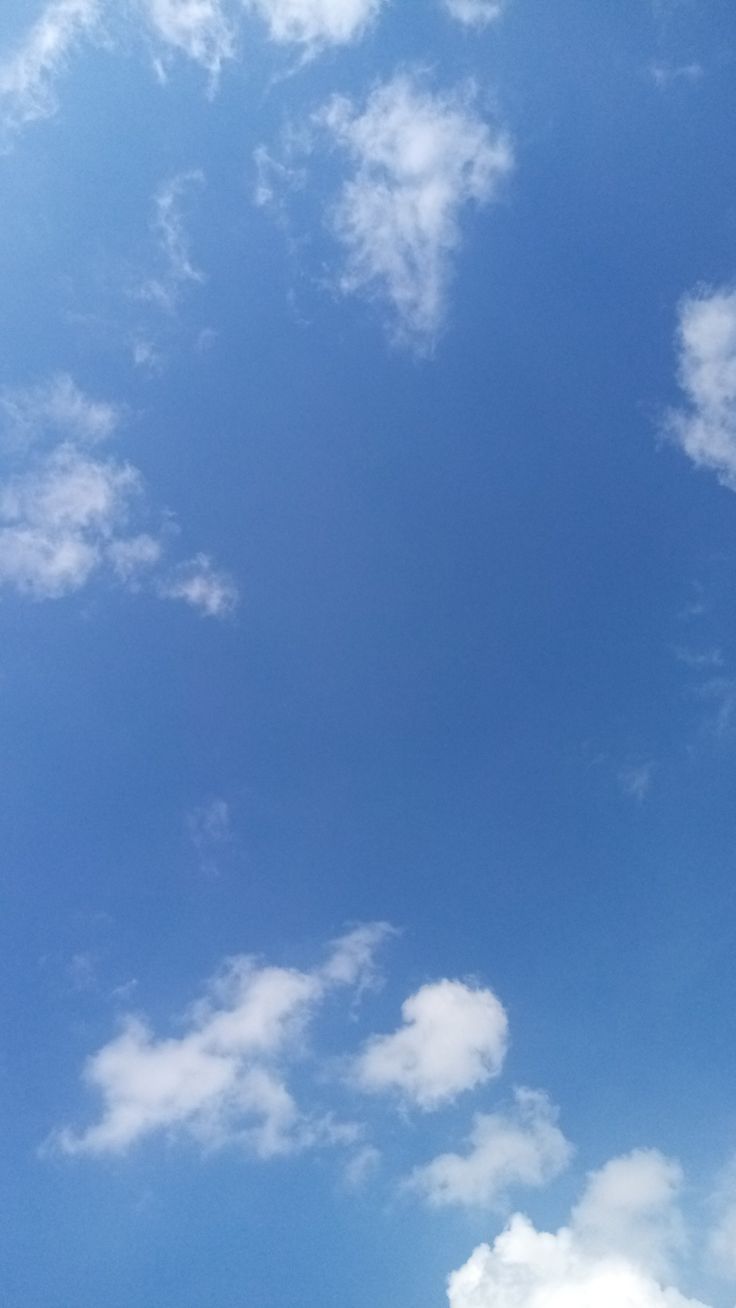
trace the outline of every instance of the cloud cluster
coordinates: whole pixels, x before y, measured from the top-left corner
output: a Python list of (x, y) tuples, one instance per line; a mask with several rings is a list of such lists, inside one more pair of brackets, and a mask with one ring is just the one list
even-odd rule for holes
[(705, 1308), (698, 1301), (686, 1298), (668, 1283), (664, 1272), (679, 1222), (675, 1201), (680, 1178), (678, 1166), (655, 1152), (642, 1151), (611, 1161), (600, 1173), (594, 1173), (569, 1225), (554, 1233), (538, 1231), (526, 1217), (517, 1213), (492, 1245), (480, 1245), (464, 1266), (450, 1276), (448, 1286), (450, 1308), (669, 1308)]
[(138, 588), (146, 577), (157, 594), (184, 601), (205, 615), (220, 617), (234, 610), (238, 591), (230, 578), (214, 569), (207, 556), (199, 555), (171, 571), (160, 566), (164, 550), (163, 533), (139, 529), (146, 516), (145, 484), (140, 471), (127, 462), (98, 454), (95, 446), (115, 433), (122, 415), (115, 406), (86, 395), (68, 374), (59, 374), (36, 386), (0, 391), (0, 420), (3, 442), (19, 466), (0, 486), (0, 585), (36, 599), (58, 599), (81, 589), (96, 574), (105, 570), (126, 587)]
[(572, 1149), (557, 1125), (557, 1113), (544, 1094), (526, 1089), (516, 1090), (514, 1107), (509, 1113), (476, 1114), (469, 1140), (469, 1150), (464, 1154), (446, 1153), (415, 1169), (406, 1185), (435, 1207), (460, 1206), (492, 1207), (503, 1201), (509, 1189), (514, 1186), (540, 1187), (553, 1179), (566, 1167), (572, 1155)]
[(101, 9), (99, 0), (52, 0), (12, 54), (0, 63), (0, 147), (7, 143), (14, 133), (27, 123), (52, 116), (57, 108), (55, 83), (76, 47), (87, 37), (92, 35), (99, 21)]
[(359, 986), (388, 930), (383, 923), (360, 926), (334, 944), (325, 965), (310, 972), (264, 965), (244, 956), (231, 959), (210, 985), (204, 998), (189, 1011), (183, 1035), (157, 1038), (140, 1018), (128, 1017), (121, 1033), (90, 1058), (84, 1075), (89, 1086), (103, 1098), (100, 1120), (81, 1133), (66, 1128), (55, 1135), (54, 1144), (66, 1153), (121, 1153), (145, 1136), (158, 1132), (184, 1132), (209, 1148), (235, 1141), (264, 1158), (326, 1141), (353, 1141), (355, 1129), (335, 1122), (329, 1115), (320, 1117), (302, 1114), (287, 1086), (284, 1072), (290, 1060), (303, 1054), (306, 1031), (318, 1007), (336, 986)]
[(433, 1109), (486, 1082), (500, 1072), (507, 1051), (508, 1021), (502, 1004), (490, 990), (470, 986), (460, 981), (444, 979), (423, 986), (402, 1004), (402, 1025), (395, 1032), (370, 1039), (356, 1060), (354, 1067), (356, 1082), (367, 1092), (393, 1091), (423, 1109)]
[(417, 77), (401, 74), (378, 86), (361, 109), (345, 96), (334, 96), (316, 118), (331, 140), (354, 164), (354, 174), (344, 185), (332, 213), (332, 227), (347, 256), (339, 285), (345, 293), (359, 292), (386, 302), (391, 311), (394, 338), (425, 352), (431, 348), (443, 323), (452, 256), (461, 242), (460, 216), (465, 205), (489, 202), (512, 167), (512, 150), (506, 135), (483, 121), (474, 107), (472, 92), (431, 93)]
[(695, 465), (715, 471), (722, 484), (736, 490), (736, 290), (722, 288), (700, 292), (685, 298), (680, 307), (678, 331), (679, 363), (679, 381), (687, 401), (685, 407), (670, 414), (669, 429), (678, 443)]

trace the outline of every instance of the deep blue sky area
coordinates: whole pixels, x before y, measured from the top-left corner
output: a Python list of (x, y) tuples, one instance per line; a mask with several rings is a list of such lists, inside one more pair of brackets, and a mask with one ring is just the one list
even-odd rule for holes
[[(0, 1299), (5, 1308), (378, 1308), (443, 1308), (451, 1268), (477, 1268), (448, 1287), (453, 1308), (727, 1308), (736, 1282), (734, 941), (736, 937), (736, 497), (736, 14), (728, 0), (291, 0), (6, 1), (0, 20), (0, 787), (2, 1042), (0, 1061)], [(561, 1262), (543, 1267), (528, 1240), (510, 1280), (504, 1254), (520, 1238), (514, 1212), (550, 1233)]]

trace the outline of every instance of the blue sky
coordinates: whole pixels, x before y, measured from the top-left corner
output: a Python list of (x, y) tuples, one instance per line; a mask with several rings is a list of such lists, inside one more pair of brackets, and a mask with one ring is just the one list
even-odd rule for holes
[(3, 852), (0, 1279), (6, 1308), (223, 1308), (398, 1304), (407, 1308), (727, 1308), (736, 1293), (736, 1115), (733, 1083), (736, 472), (736, 17), (726, 0), (276, 0), (6, 0), (0, 18), (0, 606), (0, 841)]

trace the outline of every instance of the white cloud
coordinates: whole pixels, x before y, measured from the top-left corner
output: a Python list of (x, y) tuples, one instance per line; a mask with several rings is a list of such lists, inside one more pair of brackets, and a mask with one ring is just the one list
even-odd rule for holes
[(669, 1229), (673, 1212), (673, 1196), (679, 1182), (679, 1168), (656, 1154), (642, 1151), (611, 1162), (589, 1180), (588, 1188), (568, 1225), (555, 1233), (537, 1231), (527, 1218), (517, 1213), (493, 1245), (480, 1245), (465, 1265), (450, 1275), (448, 1286), (450, 1308), (671, 1308), (705, 1308), (698, 1301), (689, 1299), (661, 1280), (662, 1247), (659, 1239), (639, 1238), (637, 1222), (641, 1218), (649, 1237), (653, 1230)]
[(505, 0), (443, 0), (446, 9), (453, 18), (468, 26), (484, 26), (500, 17), (505, 7)]
[(283, 43), (296, 43), (311, 47), (349, 43), (362, 35), (384, 4), (384, 0), (242, 0), (245, 8), (254, 13), (267, 23), (271, 40)]
[(214, 567), (209, 556), (201, 553), (181, 564), (171, 575), (160, 582), (159, 593), (165, 598), (181, 600), (208, 617), (225, 618), (233, 613), (239, 603), (239, 593), (236, 583), (228, 574)]
[(469, 91), (432, 95), (417, 78), (402, 74), (375, 89), (362, 111), (347, 97), (335, 96), (316, 119), (356, 165), (354, 175), (344, 185), (331, 217), (334, 232), (346, 250), (346, 264), (339, 283), (345, 293), (359, 292), (389, 303), (394, 338), (425, 352), (431, 348), (443, 323), (453, 253), (461, 240), (460, 213), (466, 204), (489, 202), (512, 167), (512, 150), (506, 136), (483, 121), (474, 109)]
[(371, 1037), (354, 1062), (354, 1077), (363, 1090), (374, 1092), (395, 1091), (425, 1109), (433, 1109), (456, 1098), (461, 1092), (475, 1088), (499, 1073), (506, 1053), (508, 1021), (503, 1007), (491, 990), (472, 987), (460, 981), (444, 979), (424, 986), (402, 1004), (403, 1025), (393, 1034)]
[(236, 30), (220, 0), (143, 0), (147, 19), (157, 37), (175, 50), (203, 66), (210, 74), (212, 89), (216, 85), (223, 63), (236, 55)]
[(191, 186), (204, 184), (204, 175), (199, 169), (179, 173), (165, 180), (159, 187), (154, 195), (152, 228), (164, 265), (161, 275), (146, 280), (137, 292), (139, 298), (153, 302), (166, 311), (172, 312), (184, 287), (189, 283), (200, 284), (205, 280), (202, 272), (193, 261), (183, 210), (184, 196)]
[(683, 450), (697, 466), (713, 470), (724, 485), (736, 490), (736, 290), (719, 289), (703, 291), (684, 299), (680, 307), (678, 334), (679, 358), (679, 382), (687, 400), (686, 407), (669, 415), (669, 429)]
[[(258, 964), (252, 959), (240, 956), (229, 960), (208, 988), (206, 996), (189, 1011), (183, 1035), (157, 1038), (140, 1018), (128, 1017), (120, 1034), (90, 1058), (84, 1071), (87, 1084), (103, 1098), (101, 1119), (80, 1134), (67, 1128), (55, 1134), (51, 1141), (65, 1153), (122, 1153), (139, 1140), (156, 1132), (185, 1132), (209, 1147), (238, 1142), (264, 1158), (317, 1143), (354, 1143), (357, 1131), (330, 1118), (302, 1114), (284, 1080), (284, 1065), (304, 1052), (307, 1028), (321, 1001), (343, 976), (334, 960), (355, 954), (351, 934), (335, 943), (325, 965), (310, 972)], [(385, 928), (377, 925), (358, 930), (371, 933), (375, 948), (385, 936)], [(350, 972), (351, 984), (361, 980), (358, 970)]]
[(107, 439), (114, 433), (121, 421), (121, 412), (116, 405), (89, 397), (77, 385), (68, 373), (57, 373), (47, 380), (34, 386), (23, 388), (4, 387), (0, 391), (0, 412), (4, 444), (22, 448), (50, 435), (67, 438), (76, 442), (94, 442)]
[(573, 1151), (556, 1123), (557, 1114), (544, 1094), (525, 1089), (516, 1091), (514, 1110), (508, 1113), (476, 1114), (469, 1140), (469, 1150), (466, 1154), (446, 1153), (413, 1171), (406, 1186), (421, 1195), (433, 1206), (493, 1206), (502, 1201), (510, 1187), (521, 1185), (538, 1187), (547, 1183), (563, 1171)]
[(88, 397), (67, 374), (59, 374), (34, 387), (0, 391), (0, 437), (21, 467), (0, 484), (0, 584), (36, 599), (57, 599), (77, 591), (102, 570), (130, 589), (138, 589), (147, 575), (160, 594), (184, 600), (207, 616), (223, 616), (237, 604), (237, 590), (231, 579), (217, 571), (205, 554), (181, 565), (168, 577), (160, 573), (164, 533), (142, 531), (138, 519), (147, 513), (144, 480), (138, 469), (120, 459), (99, 457), (90, 453), (90, 444), (111, 436), (122, 417), (116, 406)]
[(51, 0), (15, 51), (0, 63), (0, 143), (27, 123), (52, 116), (57, 110), (55, 82), (76, 46), (95, 29), (100, 13), (99, 0)]

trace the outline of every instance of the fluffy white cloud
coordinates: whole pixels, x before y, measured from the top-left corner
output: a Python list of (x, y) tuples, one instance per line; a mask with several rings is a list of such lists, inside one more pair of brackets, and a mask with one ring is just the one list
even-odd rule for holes
[(679, 358), (679, 381), (687, 399), (686, 407), (670, 414), (669, 427), (680, 446), (696, 465), (714, 470), (723, 484), (736, 490), (736, 290), (720, 289), (700, 293), (687, 297), (680, 306), (678, 334)]
[(67, 374), (59, 374), (34, 387), (0, 391), (0, 440), (20, 467), (0, 485), (0, 584), (37, 599), (57, 599), (78, 590), (103, 569), (128, 588), (137, 589), (147, 574), (154, 589), (166, 597), (183, 600), (206, 616), (221, 617), (233, 611), (239, 596), (233, 580), (215, 569), (206, 555), (199, 555), (166, 574), (160, 568), (164, 542), (163, 534), (141, 531), (137, 520), (146, 510), (144, 481), (140, 472), (129, 463), (92, 454), (90, 445), (111, 436), (119, 424), (121, 413), (115, 406), (87, 396)]
[(239, 592), (236, 584), (228, 574), (214, 567), (210, 558), (205, 554), (198, 554), (194, 558), (183, 563), (166, 578), (161, 579), (158, 592), (165, 598), (181, 600), (208, 617), (224, 618), (233, 613), (239, 603)]
[(55, 83), (74, 49), (84, 37), (92, 34), (100, 15), (100, 0), (51, 0), (16, 50), (0, 63), (0, 145), (26, 123), (52, 116), (57, 108)]
[(362, 1089), (373, 1092), (395, 1091), (425, 1109), (432, 1109), (485, 1082), (499, 1073), (506, 1053), (508, 1022), (503, 1006), (490, 990), (472, 987), (460, 981), (444, 979), (424, 986), (402, 1004), (403, 1025), (393, 1034), (372, 1037), (355, 1060), (353, 1073)]
[(267, 23), (271, 39), (278, 42), (302, 44), (309, 47), (343, 44), (353, 41), (363, 33), (382, 7), (384, 0), (243, 0), (246, 9), (256, 14)]
[(168, 46), (202, 65), (209, 73), (214, 87), (224, 61), (234, 57), (236, 52), (236, 31), (220, 0), (143, 0), (145, 12), (150, 26), (155, 35)]
[(406, 1186), (419, 1193), (433, 1206), (493, 1206), (503, 1200), (509, 1188), (520, 1185), (537, 1187), (546, 1184), (564, 1169), (572, 1154), (571, 1147), (556, 1124), (558, 1114), (544, 1094), (525, 1089), (516, 1091), (514, 1110), (508, 1113), (476, 1114), (467, 1154), (446, 1153), (415, 1169)]
[(505, 6), (505, 0), (444, 0), (445, 8), (453, 18), (468, 26), (484, 26), (500, 17)]
[(512, 151), (507, 137), (484, 122), (474, 109), (469, 91), (434, 95), (415, 78), (402, 74), (375, 89), (362, 111), (347, 97), (335, 96), (316, 118), (332, 139), (355, 163), (355, 173), (345, 184), (332, 213), (333, 230), (347, 253), (340, 284), (344, 292), (360, 292), (389, 302), (395, 339), (425, 351), (431, 347), (443, 322), (452, 255), (460, 243), (460, 213), (468, 202), (481, 204), (491, 199), (512, 166)]
[(571, 1230), (563, 1228), (556, 1233), (539, 1232), (524, 1216), (517, 1214), (491, 1247), (484, 1245), (477, 1248), (466, 1264), (450, 1276), (448, 1290), (450, 1308), (706, 1308), (701, 1302), (683, 1296), (677, 1289), (662, 1285), (650, 1274), (622, 1255), (597, 1255), (587, 1252)]
[[(493, 1245), (479, 1245), (466, 1264), (449, 1277), (448, 1292), (451, 1308), (705, 1308), (697, 1301), (688, 1299), (660, 1279), (663, 1249), (671, 1246), (670, 1234), (651, 1239), (653, 1229), (669, 1233), (674, 1213), (673, 1199), (680, 1179), (677, 1165), (647, 1150), (611, 1162), (590, 1178), (586, 1192), (573, 1214), (570, 1225), (554, 1233), (537, 1231), (527, 1218), (517, 1213)], [(638, 1239), (637, 1224), (642, 1219), (650, 1235), (643, 1240)]]
[[(336, 984), (357, 984), (361, 974), (352, 933), (334, 943), (324, 967), (308, 972), (258, 964), (247, 956), (230, 959), (209, 987), (205, 997), (190, 1010), (183, 1035), (158, 1039), (141, 1019), (129, 1016), (121, 1033), (89, 1059), (85, 1072), (86, 1083), (103, 1098), (101, 1119), (80, 1134), (67, 1128), (55, 1134), (52, 1142), (65, 1153), (122, 1153), (138, 1140), (157, 1131), (183, 1131), (210, 1147), (236, 1141), (264, 1158), (322, 1142), (354, 1142), (355, 1130), (325, 1117), (306, 1116), (299, 1110), (284, 1080), (284, 1065), (303, 1052), (306, 1029), (319, 1004)], [(357, 929), (361, 942), (372, 942), (367, 967), (387, 931), (381, 923)], [(346, 958), (354, 961), (346, 971), (341, 962)]]

